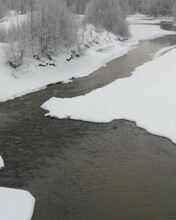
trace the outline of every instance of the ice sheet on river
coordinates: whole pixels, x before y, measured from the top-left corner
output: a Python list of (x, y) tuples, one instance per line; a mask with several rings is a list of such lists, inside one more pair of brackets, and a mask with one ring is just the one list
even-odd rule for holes
[(46, 116), (61, 118), (69, 118), (79, 120), (102, 123), (103, 122), (109, 122), (115, 119), (125, 119), (135, 121), (139, 127), (141, 127), (153, 134), (167, 137), (176, 143), (176, 118), (175, 114), (176, 110), (176, 96), (175, 98), (176, 90), (176, 49), (175, 49), (137, 68), (136, 69), (131, 77), (117, 80), (111, 84), (103, 88), (95, 90), (87, 95), (73, 98), (62, 99), (58, 98), (52, 98), (41, 106), (46, 110), (50, 112)]
[(28, 192), (23, 190), (19, 190), (1, 187), (0, 188), (0, 220), (31, 220), (33, 213), (34, 208), (35, 200), (32, 195)]

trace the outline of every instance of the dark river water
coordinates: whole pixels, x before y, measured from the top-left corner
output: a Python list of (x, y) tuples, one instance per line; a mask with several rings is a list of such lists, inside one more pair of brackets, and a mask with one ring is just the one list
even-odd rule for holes
[(60, 120), (44, 117), (45, 112), (40, 108), (41, 104), (53, 96), (60, 97), (72, 97), (85, 94), (97, 88), (105, 86), (118, 78), (129, 76), (136, 67), (152, 59), (152, 54), (164, 47), (176, 44), (176, 36), (172, 35), (146, 41), (141, 41), (138, 47), (122, 57), (112, 61), (108, 65), (91, 74), (90, 76), (74, 80), (73, 83), (51, 85), (47, 89), (12, 100), (0, 104), (0, 153), (3, 157), (6, 165), (0, 172), (0, 186), (19, 188), (30, 191), (36, 199), (36, 205), (33, 220), (157, 220), (165, 220), (176, 219), (176, 146), (165, 138), (154, 136), (135, 126), (135, 123), (123, 120), (116, 120), (107, 124), (99, 124), (70, 120)]

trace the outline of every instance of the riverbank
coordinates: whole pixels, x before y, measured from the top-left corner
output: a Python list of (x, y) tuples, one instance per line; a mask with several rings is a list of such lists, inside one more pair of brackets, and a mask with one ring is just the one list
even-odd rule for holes
[[(1, 102), (33, 92), (45, 88), (47, 85), (52, 84), (59, 82), (67, 83), (72, 81), (72, 78), (84, 77), (90, 74), (94, 71), (105, 65), (110, 61), (127, 53), (132, 49), (138, 44), (140, 40), (159, 37), (159, 36), (171, 34), (175, 34), (175, 32), (162, 30), (159, 25), (152, 25), (151, 22), (155, 23), (159, 20), (154, 20), (150, 21), (150, 24), (146, 25), (140, 23), (147, 21), (148, 17), (141, 15), (134, 15), (128, 17), (129, 26), (131, 34), (130, 40), (122, 42), (115, 36), (109, 33), (105, 32), (97, 34), (93, 27), (88, 27), (86, 33), (84, 44), (88, 47), (83, 55), (78, 58), (73, 59), (69, 61), (65, 60), (70, 57), (65, 54), (59, 56), (56, 61), (56, 67), (49, 66), (41, 67), (38, 61), (31, 60), (27, 60), (25, 65), (17, 70), (12, 69), (7, 63), (5, 54), (3, 50), (3, 45), (1, 45), (0, 50), (0, 69), (1, 67), (0, 77), (4, 79), (0, 83), (0, 100)], [(6, 21), (8, 26), (10, 24)]]

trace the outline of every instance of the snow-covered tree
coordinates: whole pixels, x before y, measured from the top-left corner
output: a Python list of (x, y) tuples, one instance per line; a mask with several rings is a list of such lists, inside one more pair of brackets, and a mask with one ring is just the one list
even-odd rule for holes
[(64, 0), (29, 0), (26, 8), (27, 10), (26, 19), (13, 25), (7, 30), (6, 41), (9, 45), (8, 50), (8, 55), (11, 65), (15, 67), (19, 66), (22, 62), (24, 56), (44, 56), (51, 60), (53, 56), (58, 54), (60, 51), (67, 50), (73, 45), (77, 38), (77, 26), (75, 16), (68, 8)]
[(6, 30), (6, 41), (8, 44), (5, 48), (10, 65), (15, 68), (19, 67), (22, 63), (27, 49), (28, 47), (27, 35), (28, 31), (27, 30), (27, 26), (25, 22), (21, 22), (17, 20), (11, 25), (11, 27)]
[(7, 15), (8, 9), (6, 2), (4, 0), (0, 0), (0, 19)]
[(40, 53), (44, 56), (51, 57), (54, 55), (58, 54), (59, 50), (67, 49), (68, 48), (75, 42), (77, 35), (76, 21), (75, 17), (71, 11), (68, 8), (65, 2), (66, 1), (58, 0), (38, 0), (37, 5), (37, 11), (35, 11), (30, 15), (33, 17), (33, 21), (31, 24), (31, 30), (33, 30), (31, 40), (35, 41), (38, 45), (36, 45), (39, 50), (39, 54)]
[(87, 5), (85, 15), (86, 13), (86, 20), (87, 22), (92, 24), (96, 27), (100, 29), (104, 29), (116, 35), (125, 36), (129, 35), (128, 34), (128, 29), (125, 20), (126, 16), (125, 12), (121, 10), (120, 4), (118, 0), (90, 0)]
[(88, 0), (66, 0), (68, 8), (69, 6), (73, 12), (79, 14), (84, 14), (84, 13), (86, 6), (86, 4), (90, 1)]
[(139, 12), (140, 11), (140, 7), (141, 3), (142, 0), (130, 0), (128, 1), (129, 3), (130, 8), (131, 6), (131, 11), (134, 12)]
[(172, 13), (175, 20), (176, 20), (176, 1), (173, 6)]
[(168, 16), (172, 15), (173, 6), (175, 1), (176, 0), (142, 0), (140, 6), (140, 12), (154, 16)]
[(127, 16), (131, 11), (130, 5), (129, 4), (129, 0), (119, 0), (120, 7), (124, 13), (126, 13)]
[(55, 0), (0, 0), (9, 10), (15, 10), (21, 14), (24, 13), (26, 14), (21, 21), (15, 24), (3, 33), (2, 38), (6, 37), (6, 41), (9, 45), (8, 49), (8, 53), (9, 60), (12, 66), (17, 67), (21, 64), (25, 56), (41, 57), (44, 56), (51, 60), (53, 56), (57, 56), (61, 51), (70, 49), (71, 47), (75, 45), (79, 48), (79, 43), (81, 42), (78, 38), (77, 24), (82, 23), (77, 15), (85, 13), (85, 21), (94, 25), (97, 29), (106, 30), (120, 36), (128, 36), (128, 28), (125, 21), (126, 16), (129, 10), (128, 0)]

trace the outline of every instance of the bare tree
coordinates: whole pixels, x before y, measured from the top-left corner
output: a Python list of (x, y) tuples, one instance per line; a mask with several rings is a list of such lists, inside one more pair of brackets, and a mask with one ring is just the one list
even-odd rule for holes
[(25, 55), (27, 47), (27, 38), (26, 34), (27, 34), (26, 26), (24, 22), (16, 21), (18, 22), (14, 22), (14, 23), (10, 28), (6, 30), (6, 36), (7, 36), (6, 40), (8, 44), (6, 47), (6, 51), (9, 62), (10, 65), (15, 68), (19, 67), (23, 62), (23, 59)]
[(0, 0), (0, 19), (7, 15), (8, 9), (6, 2), (3, 1), (5, 0)]
[(15, 67), (15, 68), (21, 65), (24, 57), (25, 56), (41, 57), (42, 56), (52, 59), (53, 56), (58, 55), (58, 53), (71, 47), (77, 39), (77, 28), (75, 16), (68, 8), (64, 0), (30, 0), (27, 2), (28, 6), (28, 12), (26, 16), (26, 20), (14, 22), (12, 26), (7, 29), (6, 34), (6, 42), (10, 45), (7, 47), (7, 52), (9, 60), (11, 66)]
[(176, 19), (176, 1), (173, 6), (172, 13), (175, 21)]

